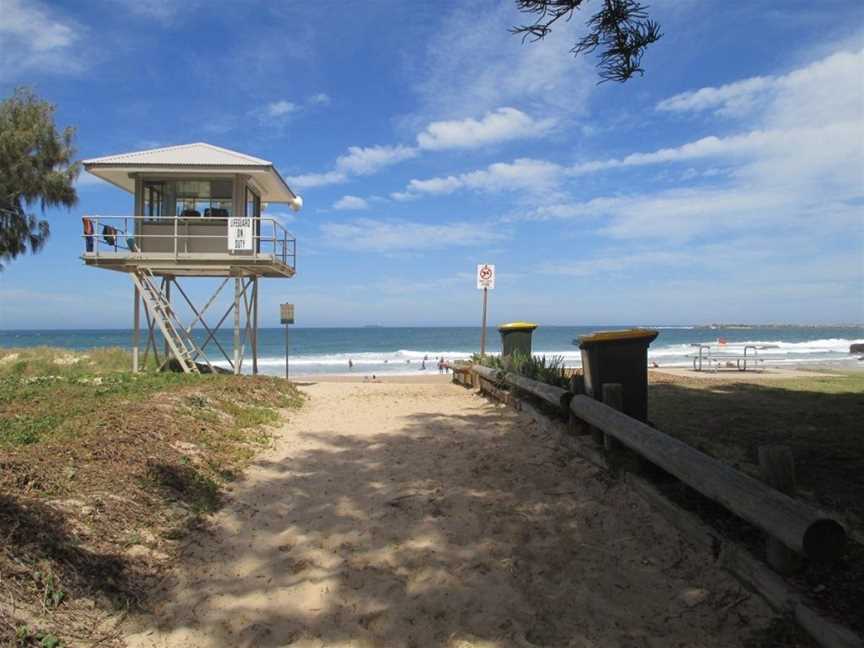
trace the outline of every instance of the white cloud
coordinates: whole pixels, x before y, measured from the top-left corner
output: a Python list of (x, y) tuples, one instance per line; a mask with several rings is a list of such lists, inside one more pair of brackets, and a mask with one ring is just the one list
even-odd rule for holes
[[(722, 138), (711, 136), (676, 147), (667, 148), (645, 153), (633, 153), (620, 159), (593, 160), (580, 163), (567, 167), (548, 161), (527, 158), (521, 158), (509, 163), (493, 163), (486, 168), (460, 174), (422, 179), (411, 179), (405, 191), (391, 193), (391, 199), (404, 201), (416, 199), (425, 194), (434, 195), (449, 194), (459, 190), (496, 191), (524, 190), (534, 192), (549, 191), (556, 188), (568, 176), (575, 176), (622, 168), (643, 166), (719, 157), (734, 158), (748, 158), (762, 151), (770, 144), (788, 143), (801, 132), (774, 131), (768, 132), (754, 131), (748, 133)], [(821, 130), (810, 135), (814, 140), (825, 135)]]
[(495, 163), (490, 165), (485, 169), (471, 172), (460, 176), (467, 188), (487, 191), (504, 190), (525, 190), (534, 192), (547, 190), (557, 183), (563, 168), (552, 162), (527, 158), (520, 158), (511, 163)]
[(632, 298), (642, 313), (654, 302), (674, 293), (687, 294), (688, 313), (700, 303), (717, 318), (730, 317), (737, 307), (746, 318), (773, 308), (776, 317), (794, 321), (819, 319), (806, 310), (815, 302), (854, 317), (864, 315), (860, 288), (864, 279), (864, 127), (864, 57), (861, 52), (835, 54), (780, 77), (760, 77), (752, 82), (731, 84), (721, 92), (685, 95), (678, 108), (720, 111), (724, 120), (733, 113), (742, 122), (743, 132), (722, 137), (708, 137), (677, 147), (575, 165), (567, 171), (572, 175), (700, 160), (725, 162), (721, 173), (715, 166), (688, 168), (676, 186), (642, 190), (541, 206), (526, 214), (511, 215), (505, 222), (518, 220), (585, 219), (593, 232), (618, 244), (615, 249), (586, 258), (551, 261), (534, 268), (537, 273), (565, 275), (594, 282), (625, 274), (652, 277)]
[(752, 109), (756, 98), (776, 82), (772, 77), (755, 77), (718, 87), (707, 87), (694, 91), (685, 92), (663, 100), (657, 104), (657, 110), (672, 112), (697, 112), (710, 109), (714, 109), (718, 114), (725, 115), (741, 114)]
[(418, 149), (404, 146), (372, 146), (368, 147), (350, 146), (345, 154), (338, 157), (334, 169), (328, 172), (304, 174), (293, 176), (287, 178), (289, 183), (305, 189), (343, 183), (347, 181), (352, 175), (371, 175), (383, 168), (414, 157), (418, 154)]
[[(554, 126), (555, 121), (551, 119), (535, 119), (517, 109), (504, 107), (489, 113), (479, 120), (471, 119), (431, 122), (417, 137), (418, 147), (399, 145), (350, 146), (345, 154), (338, 157), (333, 171), (294, 177), (299, 186), (313, 187), (343, 182), (353, 175), (371, 175), (386, 167), (417, 157), (424, 150), (430, 151), (477, 147), (516, 139), (542, 136)], [(395, 200), (411, 200), (417, 196), (409, 192), (395, 192), (390, 196)], [(500, 169), (490, 171), (494, 175), (506, 173), (508, 165), (501, 165)], [(435, 181), (415, 181), (420, 186), (430, 186)], [(482, 179), (478, 177), (475, 183), (483, 183)]]
[(860, 247), (864, 248), (860, 225), (864, 201), (864, 74), (864, 51), (854, 53), (840, 52), (778, 77), (760, 77), (721, 87), (717, 93), (694, 93), (679, 95), (667, 105), (690, 109), (741, 107), (741, 95), (755, 111), (746, 125), (757, 128), (727, 137), (708, 137), (677, 147), (575, 165), (567, 172), (576, 175), (598, 171), (686, 161), (722, 159), (729, 165), (722, 174), (711, 168), (702, 177), (714, 182), (708, 186), (695, 185), (692, 171), (680, 187), (543, 207), (511, 219), (606, 217), (605, 235), (617, 238), (639, 239), (666, 238), (679, 242), (703, 235), (736, 236), (761, 228), (776, 232), (778, 237), (794, 232), (836, 233), (857, 236)]
[(0, 27), (0, 79), (16, 79), (24, 72), (35, 71), (59, 74), (80, 72), (85, 66), (80, 43), (83, 37), (83, 28), (73, 21), (58, 14), (38, 2), (15, 0), (3, 0)]
[(368, 209), (369, 206), (368, 201), (360, 197), (349, 195), (345, 195), (333, 204), (333, 209), (340, 210), (361, 210)]
[(770, 132), (755, 131), (724, 138), (710, 136), (676, 147), (666, 148), (647, 153), (633, 153), (621, 159), (596, 160), (577, 164), (568, 169), (568, 173), (577, 175), (619, 168), (668, 163), (712, 157), (750, 155), (757, 152), (773, 140), (777, 140), (787, 136), (785, 132), (777, 131)]
[(596, 275), (607, 275), (611, 273), (618, 273), (637, 268), (665, 266), (677, 266), (688, 265), (698, 261), (699, 257), (689, 250), (677, 251), (660, 249), (635, 252), (631, 250), (620, 251), (594, 256), (590, 258), (578, 260), (556, 261), (545, 262), (536, 267), (534, 271), (541, 274), (549, 274), (576, 277), (586, 277)]
[[(269, 127), (284, 127), (291, 118), (329, 104), (330, 98), (322, 93), (307, 97), (301, 104), (284, 98), (271, 101), (250, 111), (249, 115), (257, 118), (260, 123)], [(236, 118), (230, 117), (226, 122), (229, 126), (228, 130), (234, 129), (239, 122)]]
[(331, 99), (328, 94), (323, 93), (319, 93), (309, 97), (306, 102), (310, 105), (315, 105), (326, 106), (331, 103)]
[[(559, 115), (577, 115), (585, 112), (588, 98), (596, 85), (596, 72), (585, 57), (572, 57), (569, 52), (583, 27), (581, 20), (562, 21), (551, 34), (541, 41), (528, 44), (509, 32), (509, 27), (525, 22), (525, 18), (511, 2), (494, 6), (471, 5), (449, 12), (421, 55), (422, 59), (406, 65), (420, 100), (420, 109), (413, 117), (403, 120), (416, 128), (418, 147), (424, 150), (437, 150), (478, 147), (493, 143), (543, 135), (559, 122)], [(386, 166), (418, 156), (418, 148), (398, 146), (353, 147), (337, 161), (334, 171), (307, 175), (316, 179), (337, 177), (334, 172), (352, 175), (371, 175)], [(415, 197), (406, 192), (394, 192), (393, 200), (409, 200)], [(485, 115), (477, 120), (465, 115)]]
[[(395, 200), (408, 200), (415, 199), (424, 194), (438, 195), (449, 194), (461, 189), (482, 191), (523, 190), (536, 192), (553, 190), (568, 176), (575, 176), (621, 168), (654, 165), (707, 158), (730, 157), (748, 158), (762, 151), (771, 143), (787, 143), (800, 132), (775, 131), (771, 132), (755, 131), (720, 139), (713, 135), (676, 147), (666, 148), (646, 153), (633, 153), (620, 159), (593, 160), (567, 167), (548, 161), (525, 158), (518, 159), (511, 163), (493, 163), (486, 168), (456, 175), (411, 180), (404, 192), (396, 192), (390, 195)], [(814, 138), (823, 137), (823, 131), (810, 134)]]
[(438, 121), (428, 124), (425, 130), (416, 137), (420, 149), (437, 150), (468, 148), (475, 148), (512, 140), (539, 137), (545, 135), (556, 124), (554, 119), (535, 119), (521, 111), (510, 107), (504, 107), (488, 113), (479, 120), (471, 118), (460, 120)]
[(510, 233), (499, 227), (485, 226), (477, 223), (461, 222), (429, 224), (397, 219), (381, 220), (364, 218), (345, 223), (338, 222), (321, 224), (321, 231), (327, 243), (332, 246), (356, 251), (379, 252), (414, 252), (452, 247), (456, 246), (461, 247), (499, 242), (510, 238)]
[(539, 206), (529, 211), (501, 218), (503, 222), (530, 221), (565, 220), (596, 217), (608, 215), (613, 207), (619, 204), (620, 198), (608, 198), (602, 197), (583, 202), (573, 202), (553, 203)]
[[(862, 110), (861, 95), (861, 80), (864, 50), (839, 52), (784, 75), (755, 77), (716, 87), (708, 87), (681, 93), (657, 103), (657, 110), (672, 112), (700, 112), (710, 110), (721, 116), (742, 116), (755, 112), (772, 113), (775, 108), (784, 107), (783, 120), (774, 126), (815, 125), (820, 124), (820, 117), (835, 120), (860, 119)], [(837, 81), (852, 82), (853, 88), (836, 87)]]
[(286, 179), (289, 185), (298, 189), (305, 189), (344, 183), (348, 178), (346, 174), (338, 171), (329, 171), (331, 172), (302, 174), (293, 176), (287, 176)]
[(366, 147), (350, 146), (347, 153), (337, 158), (336, 167), (340, 172), (361, 175), (370, 175), (385, 167), (417, 156), (417, 149), (400, 145), (398, 146), (374, 146)]
[(130, 12), (145, 18), (156, 20), (165, 24), (170, 24), (174, 22), (182, 15), (190, 13), (200, 5), (199, 0), (113, 0), (118, 4), (122, 5)]
[(661, 149), (646, 153), (634, 153), (620, 159), (593, 160), (567, 167), (548, 161), (525, 158), (518, 159), (511, 163), (493, 163), (486, 168), (456, 175), (411, 180), (405, 191), (391, 194), (391, 199), (404, 201), (416, 199), (425, 194), (434, 195), (449, 194), (459, 190), (496, 191), (524, 190), (534, 192), (549, 191), (556, 188), (567, 176), (575, 176), (616, 169), (669, 163), (713, 157), (747, 157), (762, 150), (771, 142), (787, 142), (791, 134), (784, 131), (767, 132), (755, 131), (722, 139), (712, 135), (677, 147)]
[(264, 111), (267, 116), (275, 118), (278, 118), (286, 116), (296, 112), (299, 110), (299, 105), (284, 99), (268, 103), (265, 107)]
[(417, 194), (413, 194), (409, 192), (393, 192), (389, 195), (391, 199), (398, 202), (406, 202), (418, 199), (420, 196)]
[(403, 194), (398, 194), (405, 197), (416, 196), (419, 194), (448, 194), (466, 186), (462, 177), (450, 176), (420, 180), (414, 179), (409, 182), (408, 191)]
[(462, 189), (481, 191), (518, 191), (539, 192), (551, 190), (557, 185), (565, 170), (562, 166), (551, 162), (526, 158), (519, 158), (510, 163), (493, 163), (486, 168), (461, 174), (420, 180), (414, 178), (409, 182), (405, 192), (398, 192), (390, 196), (397, 200), (408, 200), (421, 195), (438, 195), (449, 194)]
[(264, 218), (272, 218), (277, 222), (284, 226), (289, 225), (296, 222), (297, 218), (295, 214), (287, 212), (273, 212), (267, 211), (263, 215)]

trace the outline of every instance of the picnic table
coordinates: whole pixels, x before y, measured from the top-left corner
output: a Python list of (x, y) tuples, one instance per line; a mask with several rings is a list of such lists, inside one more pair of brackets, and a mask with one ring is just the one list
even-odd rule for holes
[(758, 352), (762, 350), (778, 348), (778, 345), (756, 345), (752, 344), (740, 345), (717, 343), (693, 343), (689, 346), (699, 349), (688, 357), (692, 358), (693, 371), (715, 371), (719, 369), (731, 367), (743, 372), (748, 370), (748, 365), (753, 371), (764, 367), (764, 358), (759, 357)]

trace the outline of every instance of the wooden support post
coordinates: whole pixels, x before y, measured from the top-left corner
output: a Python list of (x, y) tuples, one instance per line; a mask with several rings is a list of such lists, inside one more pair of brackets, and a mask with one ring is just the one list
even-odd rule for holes
[(140, 304), (141, 300), (139, 290), (136, 285), (133, 289), (134, 294), (133, 315), (133, 332), (132, 355), (132, 372), (137, 373), (140, 369), (139, 363), (140, 341)]
[[(604, 432), (597, 427), (589, 424), (588, 429), (590, 433), (595, 445), (605, 449), (605, 436)], [(593, 394), (588, 394), (588, 392), (584, 390), (583, 394), (593, 398)], [(583, 388), (584, 386), (584, 374), (583, 376)]]
[[(587, 427), (568, 407), (569, 412), (568, 419), (568, 429), (569, 433), (575, 436), (582, 436), (586, 435), (590, 432)], [(569, 391), (573, 396), (584, 395), (584, 379), (583, 375), (574, 373), (570, 376)]]
[[(602, 385), (602, 392), (603, 402), (610, 407), (619, 411), (623, 411), (623, 388), (621, 384), (617, 383), (606, 383)], [(603, 434), (603, 443), (605, 450), (609, 453), (615, 453), (620, 449), (620, 445), (616, 442), (614, 438), (607, 434)]]
[[(794, 497), (796, 490), (796, 481), (793, 455), (789, 447), (780, 445), (773, 446), (762, 446), (758, 448), (758, 459), (762, 478), (768, 485), (785, 494)], [(778, 540), (769, 536), (767, 540), (766, 555), (768, 564), (777, 572), (785, 575), (793, 573), (800, 569), (801, 563), (798, 555)]]
[(241, 277), (237, 276), (235, 280), (234, 305), (234, 326), (233, 345), (234, 371), (235, 375), (239, 375), (241, 370), (241, 354), (240, 331), (240, 311), (241, 289)]
[(603, 432), (597, 426), (589, 425), (590, 434), (595, 444), (596, 445), (602, 448), (605, 447), (605, 436)]

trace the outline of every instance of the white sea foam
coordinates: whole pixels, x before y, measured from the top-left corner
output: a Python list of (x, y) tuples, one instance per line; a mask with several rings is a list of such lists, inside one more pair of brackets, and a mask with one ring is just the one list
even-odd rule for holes
[[(368, 352), (321, 354), (299, 354), (290, 356), (290, 365), (298, 374), (309, 373), (346, 373), (421, 374), (423, 361), (427, 358), (425, 372), (436, 372), (438, 359), (443, 357), (446, 361), (468, 360), (474, 351), (453, 349), (441, 350), (423, 350), (401, 349), (393, 352)], [(714, 351), (733, 354), (742, 353), (745, 346), (773, 347), (759, 350), (758, 357), (763, 358), (766, 363), (780, 365), (850, 359), (848, 351), (851, 344), (864, 342), (864, 340), (830, 338), (799, 342), (785, 342), (777, 340), (750, 340), (719, 345), (714, 341)], [(652, 346), (648, 352), (648, 359), (662, 366), (685, 366), (690, 365), (692, 354), (697, 350), (688, 343)], [(536, 350), (535, 356), (562, 357), (566, 367), (581, 367), (581, 352), (576, 346), (564, 349)], [(284, 356), (269, 356), (258, 359), (259, 368), (266, 373), (279, 373), (285, 365)], [(353, 364), (353, 369), (349, 370), (349, 359)]]

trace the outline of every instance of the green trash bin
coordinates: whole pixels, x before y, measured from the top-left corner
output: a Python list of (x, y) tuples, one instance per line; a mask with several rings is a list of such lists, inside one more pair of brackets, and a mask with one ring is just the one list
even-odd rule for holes
[(533, 331), (537, 328), (537, 324), (526, 322), (514, 322), (500, 325), (498, 329), (501, 336), (502, 348), (502, 357), (506, 357), (510, 356), (517, 351), (523, 354), (531, 356), (532, 350), (532, 337)]
[(647, 422), (647, 351), (650, 344), (658, 335), (658, 331), (647, 329), (629, 329), (625, 330), (597, 332), (579, 338), (586, 394), (598, 400), (602, 400), (602, 385), (608, 383), (622, 384), (624, 413), (643, 422)]

